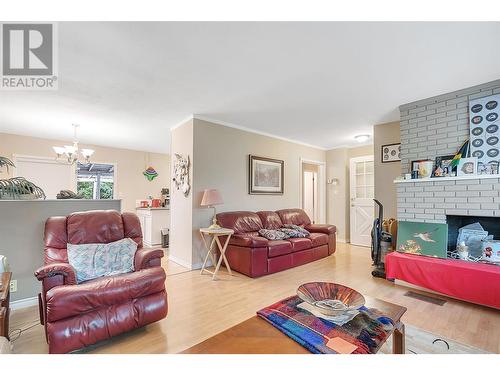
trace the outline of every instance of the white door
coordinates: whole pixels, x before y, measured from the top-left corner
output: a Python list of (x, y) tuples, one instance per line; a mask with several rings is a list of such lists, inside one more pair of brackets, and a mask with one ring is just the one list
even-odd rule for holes
[(374, 217), (374, 166), (373, 155), (353, 158), (350, 159), (350, 240), (352, 244), (362, 246), (370, 246), (371, 242), (371, 233)]
[(66, 163), (60, 163), (51, 158), (24, 156), (15, 155), (14, 160), (16, 167), (14, 173), (14, 177), (23, 177), (41, 188), (44, 192), (47, 199), (56, 199), (56, 195), (62, 190), (74, 190), (75, 170), (74, 166)]
[(303, 209), (308, 215), (314, 223), (318, 223), (318, 218), (319, 214), (318, 209), (318, 176), (317, 172), (309, 171), (303, 171)]

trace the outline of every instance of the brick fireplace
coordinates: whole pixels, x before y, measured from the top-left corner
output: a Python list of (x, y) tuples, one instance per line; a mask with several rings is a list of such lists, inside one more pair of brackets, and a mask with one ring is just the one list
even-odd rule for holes
[[(401, 156), (402, 174), (409, 172), (411, 160), (433, 159), (437, 156), (454, 154), (462, 143), (469, 137), (469, 124), (468, 103), (469, 99), (500, 93), (500, 80), (400, 106), (401, 132)], [(500, 175), (475, 177), (447, 177), (428, 180), (397, 181), (397, 214), (399, 220), (446, 223), (448, 216), (500, 217)]]
[[(455, 251), (459, 228), (478, 221), (497, 240), (500, 236), (500, 175), (483, 175), (467, 177), (449, 177), (396, 181), (397, 201), (397, 216), (400, 221), (415, 221), (448, 224), (448, 251)], [(411, 161), (425, 159), (435, 160), (436, 157), (455, 154), (459, 147), (469, 136), (468, 100), (500, 93), (500, 80), (400, 106), (401, 158), (402, 174), (409, 173)], [(467, 301), (500, 309), (500, 302), (498, 290), (500, 272), (498, 267), (476, 262), (464, 262), (453, 259), (442, 259), (392, 252), (386, 256), (386, 267), (387, 277), (403, 283), (416, 286)], [(469, 261), (482, 256), (482, 251), (475, 249), (469, 252)]]

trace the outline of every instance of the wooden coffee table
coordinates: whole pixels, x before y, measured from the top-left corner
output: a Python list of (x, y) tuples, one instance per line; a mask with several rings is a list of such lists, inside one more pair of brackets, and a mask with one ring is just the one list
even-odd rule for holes
[[(283, 333), (266, 321), (258, 316), (253, 317), (214, 336), (182, 352), (181, 354), (311, 354), (309, 351)], [(407, 309), (401, 306), (370, 297), (365, 297), (367, 307), (379, 310), (383, 315), (388, 317), (395, 322), (396, 328), (392, 335), (393, 337), (393, 354), (405, 354), (405, 336), (404, 325), (401, 321), (401, 317), (405, 313)]]

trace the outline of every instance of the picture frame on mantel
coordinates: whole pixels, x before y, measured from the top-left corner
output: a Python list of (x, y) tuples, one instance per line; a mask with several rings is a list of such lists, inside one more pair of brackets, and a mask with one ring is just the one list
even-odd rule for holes
[(381, 145), (381, 162), (384, 163), (396, 162), (401, 161), (400, 155), (401, 149), (401, 143), (395, 143), (391, 144)]
[(265, 157), (261, 157), (253, 155), (249, 155), (249, 179), (248, 177), (249, 185), (249, 194), (254, 195), (284, 195), (284, 160), (273, 159)]

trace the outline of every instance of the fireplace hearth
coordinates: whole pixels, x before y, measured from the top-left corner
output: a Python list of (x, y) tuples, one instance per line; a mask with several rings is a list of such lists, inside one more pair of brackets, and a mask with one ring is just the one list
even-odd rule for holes
[(467, 225), (475, 223), (479, 223), (488, 234), (494, 236), (494, 239), (500, 239), (500, 218), (494, 217), (463, 216), (449, 215), (445, 218), (448, 225), (448, 251), (455, 251), (457, 242), (458, 234), (459, 229)]

